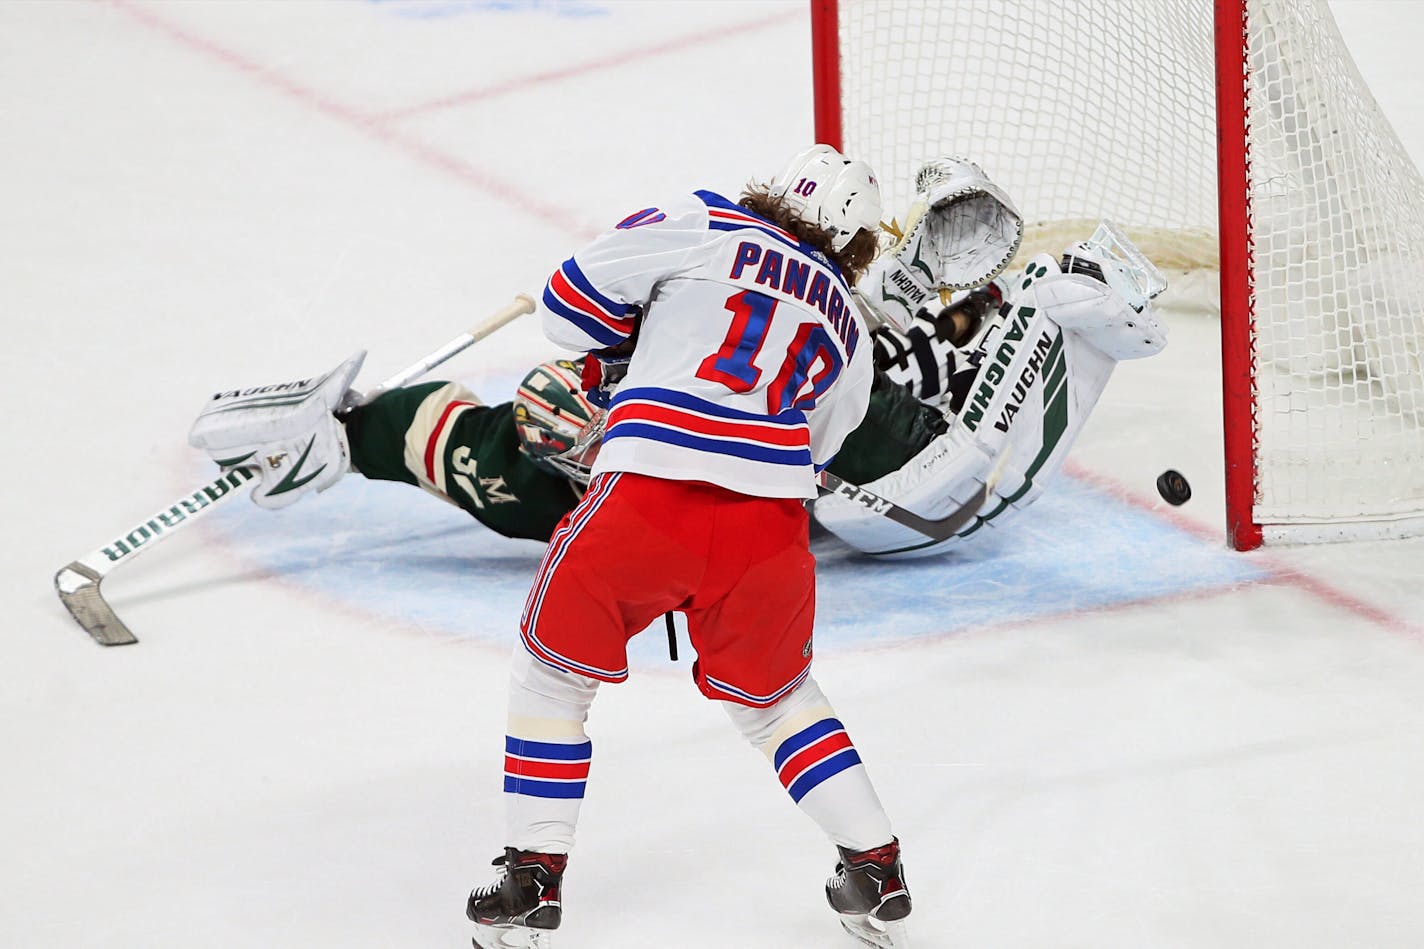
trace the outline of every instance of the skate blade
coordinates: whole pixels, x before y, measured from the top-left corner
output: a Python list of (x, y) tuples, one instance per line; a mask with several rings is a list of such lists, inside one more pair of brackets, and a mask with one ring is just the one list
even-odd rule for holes
[(841, 916), (841, 923), (847, 933), (865, 945), (883, 949), (909, 949), (910, 944), (905, 921), (883, 922), (869, 916)]
[(553, 949), (553, 933), (549, 930), (541, 930), (524, 927), (494, 927), (475, 923), (476, 934), (472, 940), (474, 949)]

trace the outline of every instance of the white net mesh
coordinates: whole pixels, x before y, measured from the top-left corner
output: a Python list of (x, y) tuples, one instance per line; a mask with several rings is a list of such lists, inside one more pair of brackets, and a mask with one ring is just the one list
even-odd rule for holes
[[(1343, 521), (1390, 521), (1424, 514), (1424, 185), (1353, 65), (1323, 0), (1249, 0), (1251, 185), (1257, 406), (1258, 484), (1255, 519), (1264, 524), (1332, 524)], [(1216, 267), (1216, 136), (1212, 4), (1209, 0), (958, 0), (840, 0), (844, 150), (877, 168), (890, 213), (907, 205), (915, 170), (929, 156), (963, 153), (1011, 193), (1030, 228), (1025, 249), (1058, 252), (1104, 217), (1114, 219), (1165, 272)]]

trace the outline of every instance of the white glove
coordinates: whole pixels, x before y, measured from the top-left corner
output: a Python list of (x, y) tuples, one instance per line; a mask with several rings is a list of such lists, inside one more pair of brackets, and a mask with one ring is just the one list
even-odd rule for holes
[(255, 504), (270, 509), (285, 507), (309, 492), (326, 490), (350, 468), (350, 453), (344, 427), (334, 413), (340, 406), (366, 355), (360, 350), (336, 368), (318, 377), (287, 383), (217, 392), (208, 400), (189, 433), (189, 444), (208, 453), (223, 469), (251, 468), (261, 479), (252, 495)]
[(970, 289), (982, 285), (1000, 273), (1012, 259), (1022, 240), (1023, 222), (1006, 193), (990, 181), (977, 164), (962, 158), (939, 158), (926, 163), (916, 175), (917, 196), (908, 211), (901, 239), (877, 257), (857, 286), (861, 296), (888, 324), (907, 332), (918, 310), (932, 304), (938, 291)]

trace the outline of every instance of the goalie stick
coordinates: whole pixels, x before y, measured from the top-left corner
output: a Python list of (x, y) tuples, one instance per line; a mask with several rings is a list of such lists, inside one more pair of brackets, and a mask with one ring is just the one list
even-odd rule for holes
[(916, 532), (936, 542), (948, 539), (972, 522), (986, 501), (993, 487), (992, 481), (978, 489), (964, 505), (942, 518), (928, 519), (914, 513), (864, 488), (850, 483), (823, 469), (818, 475), (818, 484), (825, 493), (839, 495), (865, 507), (869, 510)]
[[(79, 625), (99, 644), (109, 646), (132, 644), (138, 640), (103, 598), (100, 584), (111, 571), (230, 499), (245, 494), (256, 476), (249, 468), (237, 468), (224, 473), (120, 535), (117, 539), (58, 570), (53, 581), (60, 599)], [(408, 384), (520, 316), (534, 311), (533, 298), (519, 293), (514, 301), (483, 321), (379, 384), (363, 397), (352, 396), (339, 412), (371, 401), (381, 393)]]
[(886, 553), (897, 553), (949, 539), (973, 522), (995, 488), (1009, 458), (1005, 455), (999, 459), (985, 479), (984, 483), (963, 505), (941, 518), (933, 519), (924, 518), (863, 487), (849, 483), (825, 469), (817, 473), (818, 486), (826, 494), (840, 495), (929, 539), (929, 543)]

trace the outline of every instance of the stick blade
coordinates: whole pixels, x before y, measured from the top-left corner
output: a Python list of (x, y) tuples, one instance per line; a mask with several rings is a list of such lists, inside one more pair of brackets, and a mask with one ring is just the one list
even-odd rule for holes
[(100, 586), (103, 577), (79, 561), (75, 561), (58, 571), (54, 580), (59, 598), (79, 625), (99, 644), (109, 646), (133, 644), (139, 642), (102, 597)]

